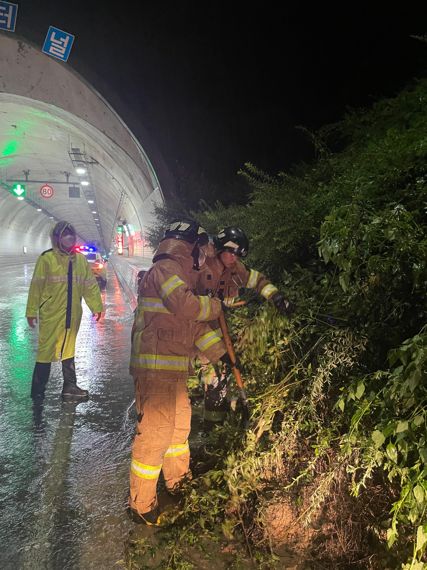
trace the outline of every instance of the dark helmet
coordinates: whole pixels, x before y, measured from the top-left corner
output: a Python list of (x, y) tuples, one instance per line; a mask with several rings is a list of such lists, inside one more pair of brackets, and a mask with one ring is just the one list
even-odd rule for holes
[(246, 257), (249, 249), (249, 241), (242, 229), (236, 227), (226, 227), (219, 232), (214, 238), (214, 243), (217, 253), (225, 251), (229, 251), (240, 257)]
[(173, 238), (176, 239), (183, 240), (191, 244), (197, 244), (201, 246), (207, 245), (209, 238), (205, 229), (203, 228), (194, 220), (185, 219), (183, 220), (173, 220), (166, 229), (163, 239)]

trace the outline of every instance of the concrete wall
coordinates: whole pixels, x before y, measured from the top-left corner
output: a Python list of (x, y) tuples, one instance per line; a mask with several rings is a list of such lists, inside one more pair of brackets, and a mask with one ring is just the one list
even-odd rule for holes
[(27, 257), (34, 256), (51, 247), (49, 235), (51, 224), (47, 225), (45, 217), (37, 216), (33, 208), (25, 203), (19, 204), (18, 209), (16, 206), (17, 199), (6, 192), (0, 192), (0, 217), (1, 221), (0, 230), (0, 257), (5, 257), (26, 256), (23, 252), (23, 246), (27, 248)]

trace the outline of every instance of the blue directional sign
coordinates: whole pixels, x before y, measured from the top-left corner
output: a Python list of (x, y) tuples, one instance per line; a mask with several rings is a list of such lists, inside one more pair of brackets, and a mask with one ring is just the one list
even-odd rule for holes
[(67, 33), (50, 25), (42, 50), (45, 53), (63, 61), (67, 61), (69, 56), (74, 39), (74, 35)]
[(4, 1), (0, 1), (0, 29), (13, 32), (15, 31), (16, 20), (17, 18), (18, 5)]

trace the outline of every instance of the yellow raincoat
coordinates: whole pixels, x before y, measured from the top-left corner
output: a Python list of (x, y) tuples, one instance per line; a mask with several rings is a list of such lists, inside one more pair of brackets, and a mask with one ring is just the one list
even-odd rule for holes
[(84, 255), (77, 253), (67, 255), (54, 248), (43, 252), (37, 261), (30, 287), (26, 311), (26, 317), (39, 317), (39, 332), (37, 362), (50, 362), (72, 358), (75, 354), (75, 345), (82, 314), (81, 300), (82, 296), (93, 313), (102, 312), (103, 306), (99, 288)]

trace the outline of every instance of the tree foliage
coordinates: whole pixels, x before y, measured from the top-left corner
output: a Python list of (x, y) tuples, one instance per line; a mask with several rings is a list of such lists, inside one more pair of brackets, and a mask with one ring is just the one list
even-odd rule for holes
[[(239, 444), (230, 440), (231, 426), (225, 428), (230, 447), (219, 459), (215, 478), (210, 481), (209, 510), (228, 532), (240, 528), (253, 544), (266, 545), (259, 537), (269, 533), (263, 514), (273, 501), (291, 500), (297, 521), (314, 522), (320, 530), (338, 495), (348, 508), (335, 509), (335, 521), (328, 520), (330, 534), (318, 532), (306, 550), (325, 566), (385, 567), (387, 556), (391, 567), (419, 570), (427, 567), (427, 326), (427, 80), (418, 80), (394, 98), (380, 101), (369, 110), (351, 111), (340, 123), (328, 126), (311, 135), (319, 154), (315, 163), (298, 165), (292, 172), (271, 176), (247, 163), (240, 173), (252, 188), (247, 204), (227, 206), (217, 203), (193, 213), (212, 233), (228, 223), (242, 226), (250, 238), (249, 265), (265, 272), (298, 305), (296, 316), (290, 321), (276, 315), (273, 307), (249, 305), (230, 317), (243, 366), (252, 408), (251, 429)], [(195, 479), (186, 509), (209, 521), (209, 515), (197, 501), (205, 488)], [(353, 512), (360, 512), (358, 542), (355, 538)], [(217, 489), (217, 510), (211, 509)], [(339, 550), (339, 532), (346, 546)], [(353, 535), (345, 534), (345, 527), (352, 528)]]

